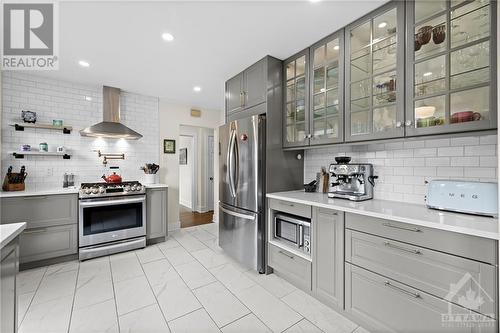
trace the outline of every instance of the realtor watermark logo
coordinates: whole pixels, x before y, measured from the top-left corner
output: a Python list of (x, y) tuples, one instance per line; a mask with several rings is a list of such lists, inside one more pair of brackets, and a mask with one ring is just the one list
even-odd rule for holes
[(468, 328), (491, 327), (495, 327), (494, 312), (495, 306), (494, 299), (483, 289), (479, 283), (470, 273), (466, 273), (457, 283), (451, 283), (449, 291), (445, 298), (448, 303), (448, 313), (441, 314), (442, 323), (443, 327), (456, 328)]
[(2, 42), (1, 65), (3, 70), (57, 70), (59, 62), (58, 59), (58, 27), (58, 3), (55, 1), (49, 1), (37, 2), (37, 0), (28, 2), (16, 2), (2, 1), (2, 25), (3, 29), (2, 38)]

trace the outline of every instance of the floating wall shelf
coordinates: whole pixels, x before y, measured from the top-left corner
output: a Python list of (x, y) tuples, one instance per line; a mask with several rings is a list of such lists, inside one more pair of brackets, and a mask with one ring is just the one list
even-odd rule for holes
[(21, 159), (25, 157), (25, 155), (36, 156), (59, 156), (63, 158), (64, 159), (70, 159), (71, 155), (66, 152), (63, 153), (59, 152), (49, 152), (29, 151), (14, 151), (16, 152), (12, 152), (8, 153), (10, 154), (16, 158)]
[(65, 134), (70, 134), (72, 130), (72, 126), (56, 126), (49, 124), (43, 124), (23, 123), (19, 124), (15, 123), (17, 124), (11, 124), (10, 126), (14, 127), (16, 131), (24, 131), (25, 128), (44, 129), (52, 130), (61, 131)]

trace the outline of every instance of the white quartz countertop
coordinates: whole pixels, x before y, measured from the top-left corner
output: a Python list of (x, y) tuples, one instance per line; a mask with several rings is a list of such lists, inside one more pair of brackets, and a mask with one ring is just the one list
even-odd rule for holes
[[(0, 198), (22, 197), (33, 196), (59, 195), (62, 194), (79, 194), (79, 187), (73, 188), (60, 188), (41, 190), (35, 190), (15, 191), (9, 192), (11, 191), (0, 191)], [(147, 188), (168, 188), (168, 184), (157, 183), (155, 184), (143, 184)]]
[(290, 191), (267, 194), (267, 197), (286, 201), (337, 210), (384, 219), (454, 232), (497, 240), (499, 239), (498, 219), (489, 217), (483, 217), (465, 214), (446, 212), (427, 208), (426, 206), (401, 202), (374, 199), (360, 202), (355, 202), (347, 200), (328, 198), (327, 194), (321, 193), (307, 193), (303, 191)]
[(20, 197), (31, 196), (44, 196), (48, 195), (71, 194), (78, 194), (79, 190), (78, 188), (54, 188), (56, 189), (38, 190), (13, 191), (0, 191), (0, 198)]
[(0, 250), (16, 237), (24, 230), (26, 226), (26, 222), (22, 222), (20, 223), (16, 223), (4, 224), (0, 225)]

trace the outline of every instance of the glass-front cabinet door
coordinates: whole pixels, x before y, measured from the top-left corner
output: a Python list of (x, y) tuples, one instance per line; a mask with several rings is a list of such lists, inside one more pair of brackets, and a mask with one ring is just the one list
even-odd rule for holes
[(437, 0), (429, 1), (418, 0), (407, 2), (408, 41), (407, 60), (408, 72), (407, 76), (406, 135), (420, 135), (496, 128), (496, 95), (492, 87), (496, 88), (496, 45), (492, 36), (495, 32), (496, 7), (495, 1), (482, 0), (470, 1), (441, 1)]
[(306, 49), (284, 61), (284, 72), (285, 84), (284, 101), (285, 108), (284, 112), (283, 147), (294, 147), (307, 146), (309, 143), (309, 84), (309, 72), (308, 68), (309, 64), (309, 49)]
[(333, 34), (313, 45), (310, 49), (310, 74), (311, 78), (310, 83), (310, 96), (311, 106), (309, 130), (310, 138), (310, 145), (315, 145), (343, 142), (344, 113), (343, 102), (344, 46), (343, 37), (344, 31), (342, 30)]
[(399, 137), (404, 136), (404, 28), (404, 1), (394, 1), (380, 8), (345, 28), (346, 57), (345, 86), (345, 122), (346, 142)]

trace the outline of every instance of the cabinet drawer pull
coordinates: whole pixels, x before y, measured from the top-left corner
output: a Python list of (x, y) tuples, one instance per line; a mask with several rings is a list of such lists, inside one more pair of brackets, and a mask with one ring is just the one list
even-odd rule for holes
[(392, 223), (384, 223), (381, 225), (388, 227), (402, 230), (414, 232), (421, 232), (423, 231), (419, 228), (415, 227), (411, 228), (403, 227), (391, 224)]
[(389, 281), (387, 281), (383, 284), (388, 287), (392, 289), (400, 292), (410, 296), (414, 298), (420, 298), (421, 296), (419, 293), (415, 293), (408, 291), (404, 289), (391, 284)]
[(291, 259), (294, 259), (294, 256), (289, 255), (286, 253), (280, 250), (279, 252), (278, 250), (279, 253)]
[(294, 204), (292, 203), (280, 202), (281, 205), (289, 206), (290, 207), (294, 207)]
[(423, 253), (419, 250), (409, 249), (404, 247), (393, 244), (389, 242), (384, 242), (384, 245), (387, 247), (399, 250), (410, 253), (418, 255), (420, 255)]
[(49, 197), (45, 196), (29, 196), (27, 197), (23, 197), (24, 200), (33, 200), (46, 199)]
[(25, 229), (24, 234), (33, 234), (44, 233), (48, 230), (45, 228), (36, 228), (38, 229), (26, 230)]

